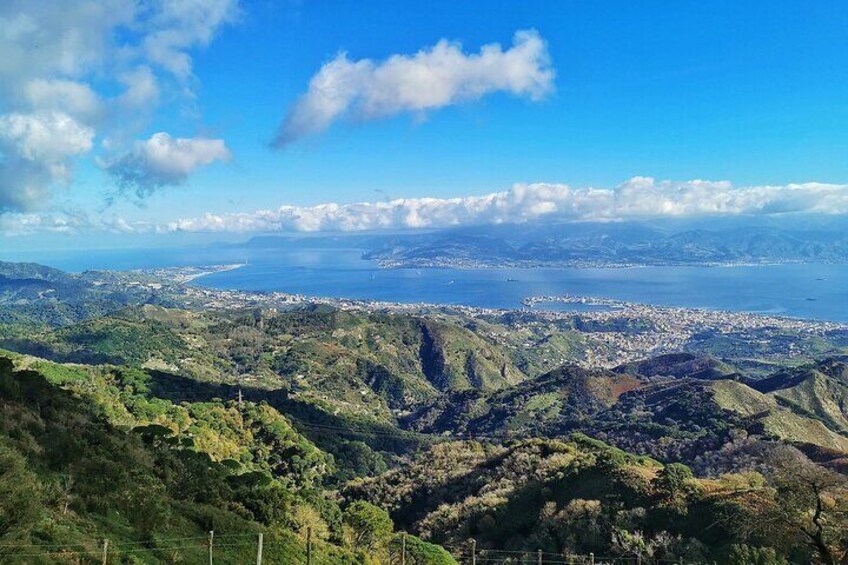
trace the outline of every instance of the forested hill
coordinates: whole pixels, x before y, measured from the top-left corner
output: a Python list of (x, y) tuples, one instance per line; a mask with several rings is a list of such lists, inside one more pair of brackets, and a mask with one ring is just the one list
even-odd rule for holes
[[(148, 395), (145, 375), (128, 370), (67, 367), (33, 360), (0, 356), (0, 560), (4, 563), (100, 563), (104, 538), (109, 540), (107, 563), (205, 563), (208, 531), (216, 531), (216, 563), (251, 563), (256, 553), (257, 533), (265, 534), (265, 563), (305, 563), (307, 528), (313, 532), (314, 559), (327, 563), (359, 562), (373, 558), (386, 563), (397, 550), (398, 538), (386, 513), (365, 502), (350, 501), (342, 509), (325, 488), (338, 467), (332, 458), (296, 432), (285, 417), (266, 404), (207, 402), (175, 404)], [(445, 550), (408, 535), (406, 548), (411, 562), (447, 564), (455, 563)]]
[(173, 284), (164, 285), (155, 278), (136, 273), (130, 275), (114, 272), (89, 272), (75, 274), (31, 263), (14, 263), (0, 261), (0, 327), (26, 334), (34, 329), (64, 326), (107, 314), (129, 305), (152, 303), (172, 306), (176, 304), (168, 290)]
[(272, 307), (260, 297), (214, 294), (215, 307), (203, 306), (208, 298), (179, 282), (162, 284), (139, 274), (103, 273), (67, 274), (30, 265), (4, 266), (8, 284), (0, 308), (0, 452), (0, 562), (101, 562), (104, 539), (108, 539), (107, 563), (205, 563), (209, 531), (215, 531), (218, 562), (251, 562), (260, 533), (266, 536), (266, 563), (303, 563), (310, 530), (316, 563), (395, 564), (405, 539), (408, 564), (453, 563), (467, 555), (469, 538), (477, 539), (481, 564), (542, 549), (544, 555), (587, 554), (614, 559), (671, 560), (692, 563), (838, 563), (847, 555), (848, 371), (843, 329), (800, 324), (716, 330), (717, 340), (733, 340), (726, 356), (708, 355), (691, 341), (676, 341), (682, 350), (604, 367), (591, 360), (614, 358), (621, 338), (643, 345), (660, 320), (583, 319), (580, 314), (548, 316), (529, 312), (471, 312), (303, 302)]
[[(208, 531), (215, 531), (215, 562), (244, 563), (254, 560), (259, 532), (264, 533), (264, 563), (306, 563), (306, 532), (312, 531), (312, 563), (395, 564), (404, 545), (408, 564), (451, 564), (468, 555), (468, 539), (476, 538), (481, 562), (541, 549), (546, 556), (566, 553), (650, 560), (669, 559), (697, 563), (785, 563), (783, 555), (798, 563), (842, 555), (844, 485), (837, 475), (818, 466), (794, 449), (769, 441), (747, 446), (767, 466), (765, 474), (749, 471), (710, 479), (696, 478), (687, 467), (632, 455), (580, 434), (553, 440), (442, 443), (431, 437), (417, 454), (397, 461), (391, 470), (367, 467), (368, 449), (361, 443), (358, 457), (337, 459), (296, 431), (301, 426), (265, 403), (210, 400), (176, 403), (156, 396), (155, 376), (128, 368), (65, 366), (10, 354), (0, 357), (0, 549), (3, 563), (100, 563), (104, 539), (108, 539), (107, 563), (206, 563)], [(809, 484), (826, 502), (820, 550), (804, 535), (817, 499)], [(379, 439), (388, 432), (336, 424), (334, 435)], [(372, 476), (343, 484), (350, 472)]]

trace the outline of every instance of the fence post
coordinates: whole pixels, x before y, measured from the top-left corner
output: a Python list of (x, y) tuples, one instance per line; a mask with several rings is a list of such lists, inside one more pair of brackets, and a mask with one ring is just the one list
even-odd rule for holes
[(208, 561), (209, 565), (213, 565), (213, 549), (214, 531), (209, 531), (208, 546)]
[(543, 553), (541, 549), (538, 549), (537, 552), (537, 561), (538, 565), (542, 565), (543, 563)]
[(256, 561), (256, 565), (262, 565), (263, 551), (263, 533), (258, 533), (258, 541)]
[(401, 546), (402, 544), (401, 553), (401, 565), (405, 565), (406, 563), (406, 534), (404, 531), (401, 535)]
[(307, 565), (311, 565), (312, 561), (312, 528), (307, 526)]
[(475, 538), (470, 540), (471, 550), (471, 565), (476, 565), (476, 552), (477, 554), (476, 546), (476, 542)]
[(102, 565), (107, 565), (109, 540), (104, 538), (103, 543)]
[(589, 557), (590, 561), (590, 565), (594, 565), (595, 563), (595, 557), (593, 552), (590, 552)]

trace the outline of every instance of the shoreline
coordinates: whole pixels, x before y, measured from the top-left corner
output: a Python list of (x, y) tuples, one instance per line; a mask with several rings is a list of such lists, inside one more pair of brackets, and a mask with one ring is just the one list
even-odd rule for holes
[[(197, 289), (227, 293), (240, 293), (245, 295), (287, 297), (287, 302), (307, 302), (327, 304), (343, 303), (348, 304), (378, 305), (383, 308), (421, 308), (432, 309), (459, 308), (468, 310), (512, 312), (555, 313), (570, 315), (596, 313), (607, 310), (620, 313), (645, 308), (696, 312), (723, 313), (729, 315), (755, 316), (778, 320), (789, 320), (812, 324), (832, 324), (848, 328), (848, 321), (763, 312), (740, 309), (719, 308), (706, 306), (662, 305), (650, 302), (625, 300), (587, 295), (573, 295), (568, 293), (548, 295), (531, 295), (520, 298), (515, 306), (488, 307), (462, 303), (440, 302), (408, 302), (338, 296), (323, 296), (274, 290), (229, 289), (202, 285), (196, 286), (191, 283), (213, 274), (239, 270), (248, 263), (237, 263), (196, 267), (170, 267), (154, 269), (141, 269), (132, 271), (166, 279), (174, 283)], [(537, 308), (537, 304), (546, 303), (556, 304), (575, 304), (601, 308), (582, 311), (551, 308)], [(784, 263), (773, 266), (788, 265)]]
[(552, 261), (506, 261), (499, 263), (493, 263), (482, 261), (400, 261), (363, 259), (367, 261), (372, 261), (381, 269), (444, 269), (467, 270), (506, 270), (513, 269), (520, 270), (543, 269), (630, 269), (660, 267), (701, 268), (773, 267), (778, 266), (805, 265), (846, 265), (848, 262), (828, 261), (778, 261), (704, 262), (654, 262), (650, 263), (634, 262), (622, 262), (564, 261), (560, 262)]

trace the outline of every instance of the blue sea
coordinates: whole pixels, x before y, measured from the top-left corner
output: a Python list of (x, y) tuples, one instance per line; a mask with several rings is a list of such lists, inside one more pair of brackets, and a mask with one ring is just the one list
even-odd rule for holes
[[(479, 269), (381, 269), (375, 263), (361, 259), (361, 250), (300, 248), (250, 249), (235, 247), (213, 246), (197, 248), (3, 254), (0, 259), (13, 261), (28, 260), (75, 272), (89, 269), (132, 269), (171, 266), (195, 266), (216, 264), (247, 263), (243, 268), (202, 277), (193, 283), (214, 288), (295, 293), (312, 296), (369, 299), (406, 303), (420, 302), (504, 308), (520, 308), (522, 299), (529, 296), (573, 294), (668, 306), (679, 306), (773, 314), (802, 318), (848, 322), (848, 265), (797, 265), (701, 267)], [(550, 308), (562, 309), (564, 305), (549, 304)]]

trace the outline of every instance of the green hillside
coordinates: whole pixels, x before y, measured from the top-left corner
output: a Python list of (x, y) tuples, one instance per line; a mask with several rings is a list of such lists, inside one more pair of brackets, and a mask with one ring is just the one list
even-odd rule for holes
[(114, 314), (24, 337), (8, 338), (2, 344), (10, 349), (63, 362), (124, 364), (167, 371), (200, 380), (233, 382), (237, 379), (249, 385), (290, 390), (304, 398), (329, 403), (346, 412), (378, 415), (387, 419), (437, 397), (441, 392), (470, 389), (495, 390), (518, 383), (527, 378), (498, 344), (450, 319), (429, 319), (407, 316), (342, 312), (337, 310), (297, 311), (278, 313), (255, 311), (227, 314), (207, 314), (149, 306), (126, 309)]
[(756, 388), (772, 396), (783, 405), (798, 413), (819, 419), (832, 430), (842, 434), (848, 434), (848, 364), (832, 359), (828, 359), (809, 365), (779, 371), (765, 379), (751, 384)]
[[(323, 488), (335, 467), (334, 460), (296, 432), (285, 417), (266, 404), (206, 402), (175, 405), (166, 400), (148, 398), (146, 376), (136, 371), (71, 367), (7, 355), (0, 358), (0, 554), (4, 563), (99, 563), (103, 538), (110, 541), (109, 563), (201, 563), (207, 558), (207, 531), (216, 531), (215, 553), (220, 562), (250, 562), (255, 554), (257, 533), (266, 534), (265, 563), (290, 563), (304, 560), (306, 527), (314, 530), (316, 558), (336, 563), (357, 562), (369, 557), (386, 563), (397, 544), (389, 520), (367, 547), (356, 544), (350, 530), (375, 525), (361, 519), (363, 507), (352, 502), (341, 508)], [(412, 539), (411, 546), (431, 563), (454, 563), (444, 550)], [(372, 520), (382, 520), (379, 509), (372, 509)]]
[[(473, 538), (484, 562), (512, 559), (534, 563), (540, 550), (546, 559), (570, 560), (570, 556), (595, 554), (599, 562), (692, 563), (787, 563), (783, 554), (794, 563), (820, 562), (821, 556), (807, 546), (803, 532), (780, 526), (760, 526), (784, 512), (779, 496), (795, 496), (790, 489), (781, 491), (782, 474), (767, 478), (757, 473), (730, 474), (709, 480), (695, 478), (687, 467), (679, 464), (664, 466), (651, 459), (633, 456), (579, 434), (564, 440), (528, 440), (501, 447), (465, 441), (439, 445), (402, 467), (375, 478), (353, 482), (344, 492), (346, 497), (365, 497), (389, 509), (397, 524), (413, 529), (426, 539), (457, 548), (469, 548)], [(775, 465), (794, 466), (800, 461), (774, 445), (766, 447)], [(839, 539), (842, 520), (828, 510), (827, 540)], [(825, 563), (832, 555), (828, 548), (823, 552)]]
[[(266, 535), (268, 563), (302, 563), (307, 531), (312, 530), (318, 563), (396, 564), (404, 530), (409, 564), (450, 563), (467, 553), (469, 537), (478, 540), (481, 563), (540, 550), (549, 555), (594, 553), (608, 559), (667, 559), (697, 563), (836, 563), (847, 554), (848, 488), (841, 473), (848, 469), (848, 365), (836, 357), (812, 363), (800, 359), (725, 359), (682, 352), (666, 354), (609, 369), (587, 368), (594, 356), (611, 354), (619, 332), (651, 331), (634, 320), (588, 321), (580, 317), (548, 318), (525, 312), (490, 312), (473, 315), (431, 307), (419, 313), (310, 304), (281, 308), (205, 308), (186, 286), (164, 292), (153, 279), (113, 272), (72, 275), (28, 265), (0, 266), (0, 345), (12, 351), (0, 354), (0, 562), (93, 562), (110, 539), (109, 563), (204, 562), (208, 532), (215, 530), (219, 562), (250, 562), (260, 533)], [(818, 504), (828, 519), (810, 525)], [(180, 309), (169, 297), (180, 296)]]

